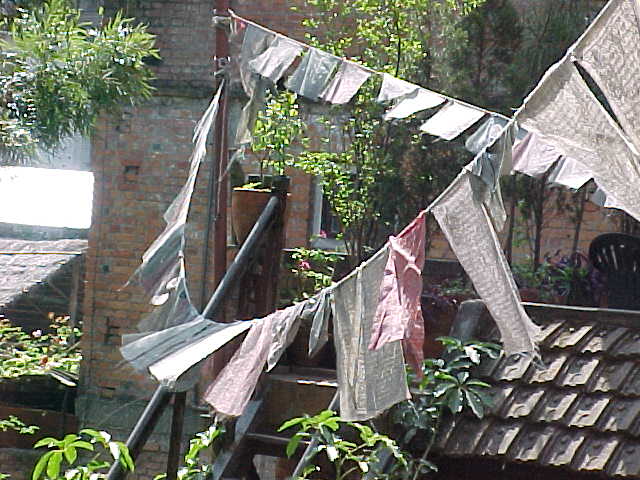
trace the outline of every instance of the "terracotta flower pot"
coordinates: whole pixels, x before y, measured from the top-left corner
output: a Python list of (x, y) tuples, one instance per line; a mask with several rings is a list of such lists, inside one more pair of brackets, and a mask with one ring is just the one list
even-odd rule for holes
[[(232, 190), (231, 214), (232, 226), (238, 245), (241, 245), (245, 240), (267, 204), (273, 192), (262, 189), (238, 188)], [(286, 226), (290, 211), (289, 200), (287, 202), (283, 216), (283, 221)], [(287, 200), (292, 194), (287, 193)]]
[(254, 189), (235, 188), (232, 192), (232, 203), (231, 207), (232, 225), (236, 240), (238, 244), (242, 244), (248, 235), (267, 204), (271, 195), (270, 191)]

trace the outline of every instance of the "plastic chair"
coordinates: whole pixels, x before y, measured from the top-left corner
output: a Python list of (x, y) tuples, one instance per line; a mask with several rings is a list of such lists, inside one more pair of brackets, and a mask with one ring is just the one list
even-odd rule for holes
[(608, 308), (614, 308), (636, 310), (640, 310), (640, 238), (620, 233), (611, 233), (598, 236), (592, 242), (589, 249), (589, 257), (592, 264), (595, 268), (605, 275), (605, 287), (608, 299)]

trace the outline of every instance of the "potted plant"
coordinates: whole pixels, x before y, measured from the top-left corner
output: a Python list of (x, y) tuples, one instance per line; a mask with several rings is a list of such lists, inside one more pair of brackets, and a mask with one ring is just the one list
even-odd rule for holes
[(477, 298), (477, 294), (471, 285), (466, 283), (464, 278), (445, 279), (441, 284), (426, 285), (422, 291), (421, 302), (425, 332), (425, 339), (423, 345), (423, 352), (426, 357), (437, 358), (442, 354), (444, 346), (437, 338), (449, 335), (456, 316), (460, 303), (468, 299)]
[(286, 167), (296, 166), (295, 157), (291, 152), (291, 148), (295, 141), (300, 141), (304, 146), (306, 139), (301, 137), (306, 125), (300, 117), (296, 94), (288, 91), (274, 92), (268, 94), (265, 108), (258, 113), (253, 133), (252, 152), (259, 157), (259, 174), (248, 177), (250, 183), (243, 186), (234, 188), (232, 194), (232, 224), (238, 243), (242, 243), (248, 234), (267, 203), (273, 187), (284, 182), (278, 177), (284, 177)]

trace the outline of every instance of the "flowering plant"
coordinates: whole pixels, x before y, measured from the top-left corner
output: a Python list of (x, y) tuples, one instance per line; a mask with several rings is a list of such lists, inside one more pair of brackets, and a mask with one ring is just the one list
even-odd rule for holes
[(0, 319), (0, 378), (15, 378), (27, 375), (49, 375), (68, 385), (75, 385), (82, 356), (79, 350), (79, 344), (74, 342), (81, 334), (77, 328), (71, 328), (68, 324), (69, 317), (51, 317), (50, 331), (35, 330), (29, 334), (20, 327), (12, 325), (8, 319)]
[(328, 287), (332, 281), (335, 267), (341, 258), (340, 254), (317, 249), (309, 249), (300, 247), (290, 250), (290, 256), (286, 261), (286, 268), (291, 274), (290, 280), (287, 286), (281, 290), (281, 305), (287, 305), (309, 298), (324, 288)]

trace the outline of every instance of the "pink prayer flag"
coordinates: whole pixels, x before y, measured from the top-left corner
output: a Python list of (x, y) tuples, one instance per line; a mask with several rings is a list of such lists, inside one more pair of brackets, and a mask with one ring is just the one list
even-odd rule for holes
[(423, 212), (396, 237), (389, 237), (390, 252), (380, 289), (379, 302), (376, 312), (369, 349), (377, 350), (389, 342), (402, 340), (405, 359), (419, 377), (421, 377), (423, 357), (424, 327), (420, 299), (422, 291), (422, 270), (425, 260), (425, 244), (426, 226), (425, 213)]
[(300, 303), (274, 313), (256, 322), (251, 328), (241, 346), (213, 383), (209, 387), (204, 395), (204, 400), (213, 407), (216, 411), (229, 416), (240, 416), (249, 402), (266, 364), (269, 363), (269, 368), (273, 367), (281, 355), (294, 338), (299, 326), (299, 316), (305, 303)]

